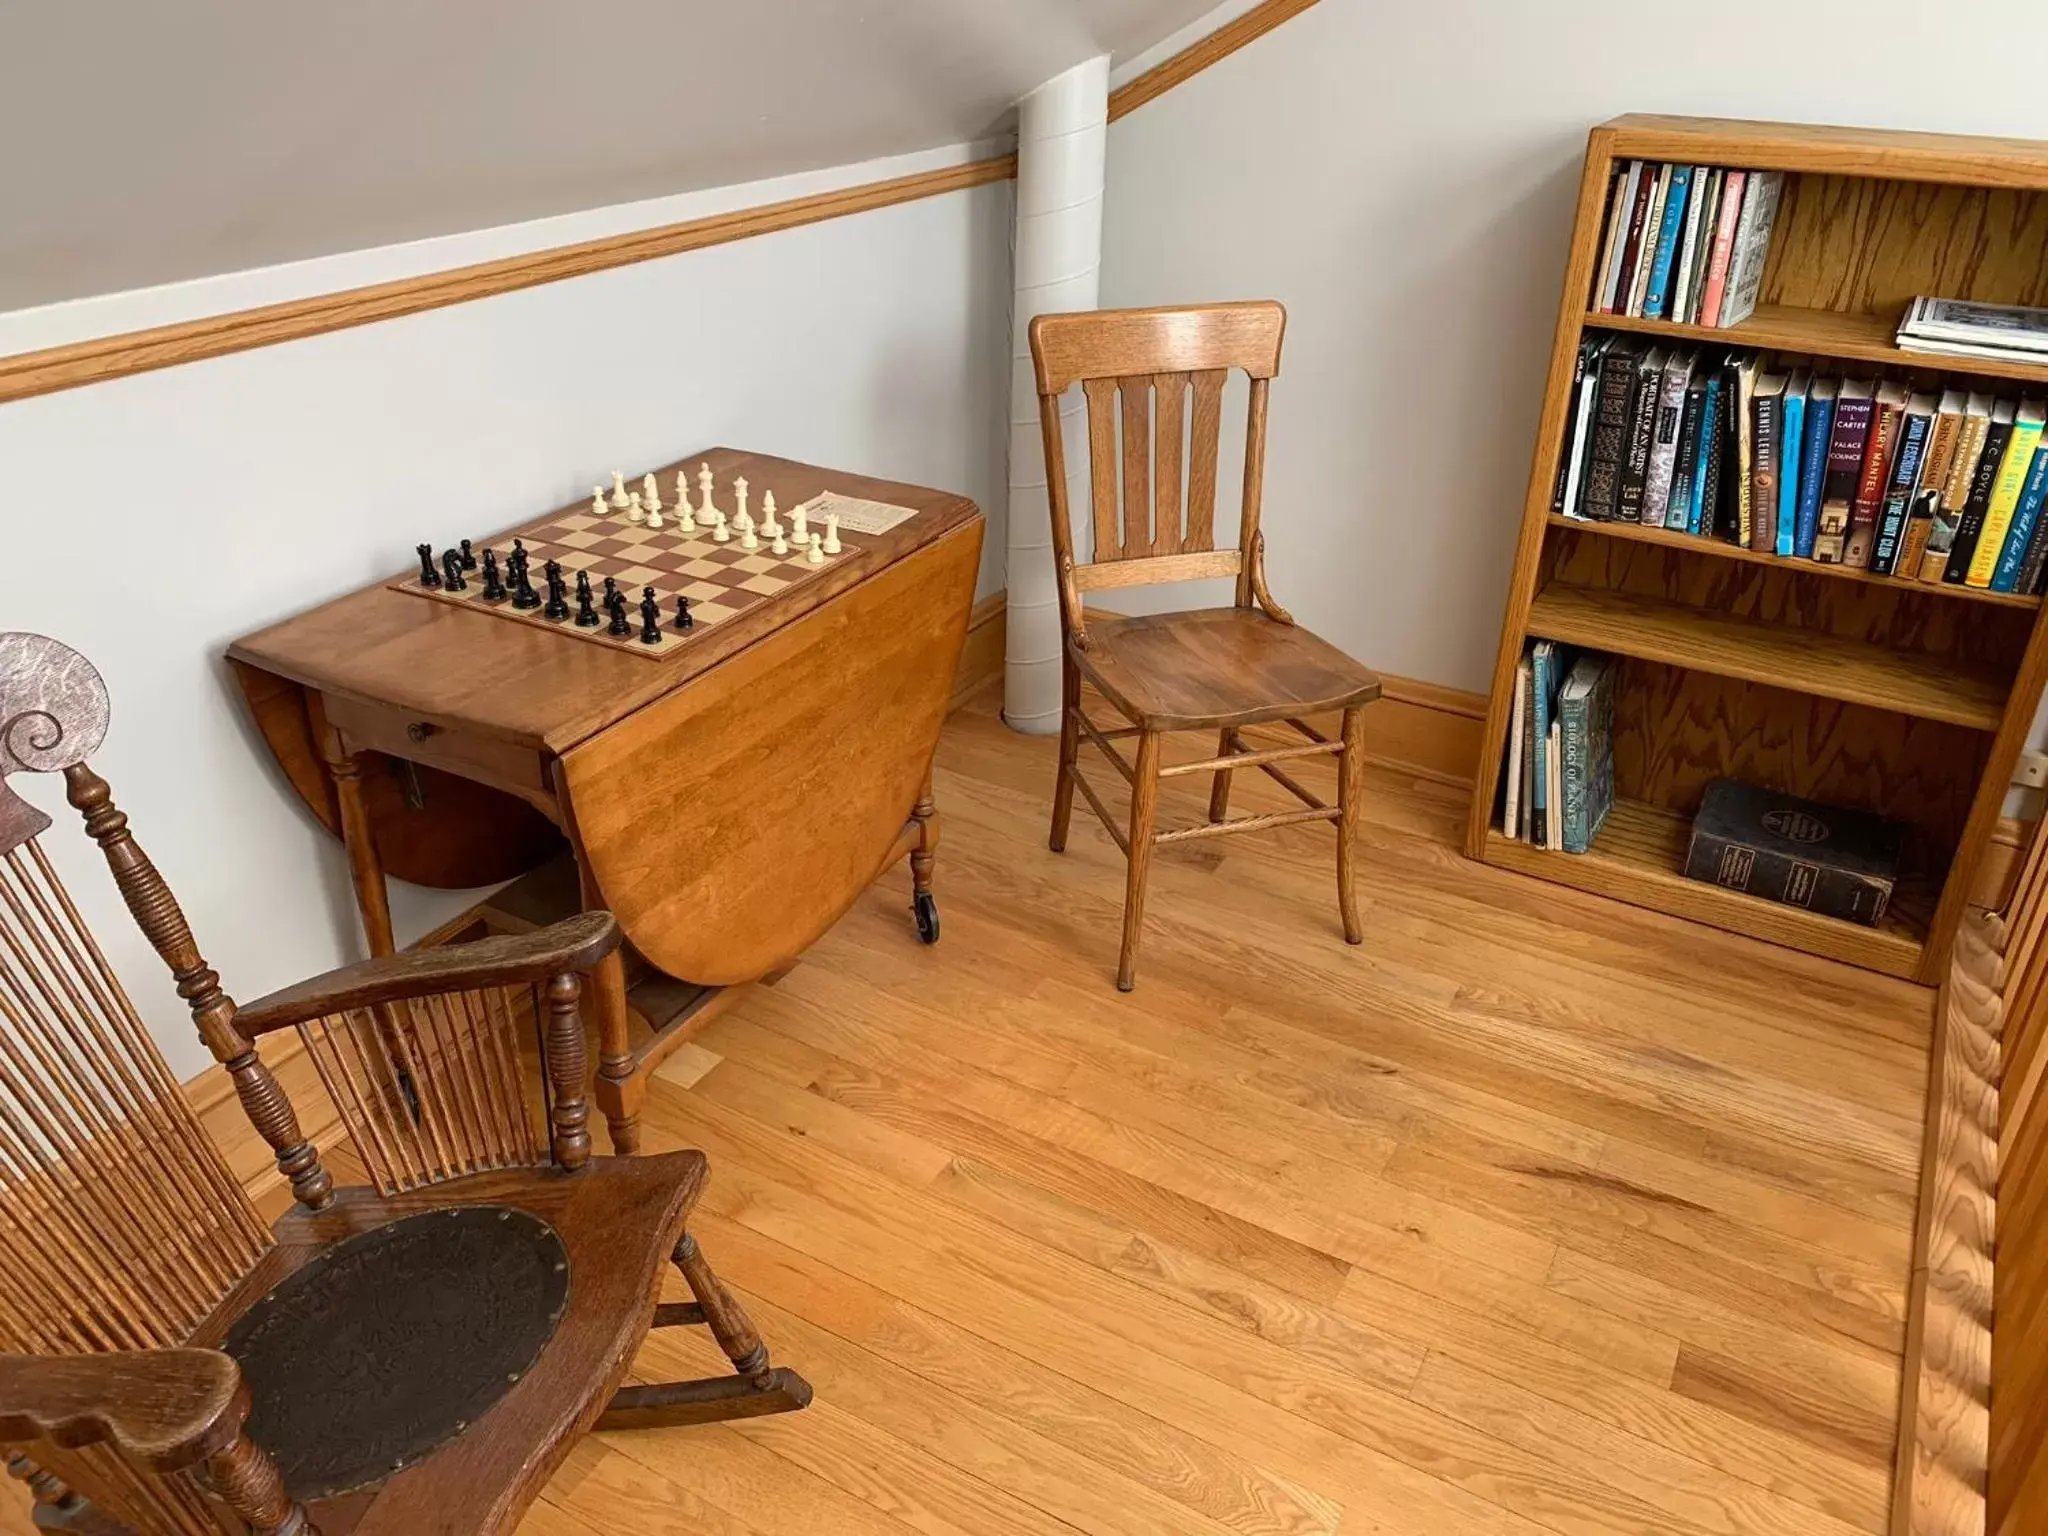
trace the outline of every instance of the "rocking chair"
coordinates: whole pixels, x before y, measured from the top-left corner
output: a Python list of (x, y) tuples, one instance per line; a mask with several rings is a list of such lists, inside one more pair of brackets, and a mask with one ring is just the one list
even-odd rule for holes
[[(98, 1535), (441, 1536), (509, 1531), (585, 1431), (704, 1422), (802, 1408), (811, 1389), (768, 1352), (685, 1228), (707, 1171), (700, 1152), (607, 1159), (590, 1155), (580, 978), (620, 943), (610, 914), (590, 912), (538, 932), (353, 964), (238, 1010), (200, 954), (180, 909), (88, 760), (107, 730), (107, 690), (76, 653), (39, 635), (0, 634), (0, 1352), (0, 1441), (34, 1494), (39, 1527)], [(57, 772), (128, 902), (298, 1202), (268, 1231), (201, 1126), (37, 841), (52, 822), (4, 783), (16, 771)], [(338, 1190), (255, 1042), (294, 1027), (376, 1187)], [(649, 1327), (706, 1324), (733, 1365), (732, 1376), (620, 1389)], [(522, 1030), (536, 1031), (545, 1068), (537, 1107), (517, 1048)], [(677, 1265), (695, 1301), (656, 1305), (668, 1262)]]

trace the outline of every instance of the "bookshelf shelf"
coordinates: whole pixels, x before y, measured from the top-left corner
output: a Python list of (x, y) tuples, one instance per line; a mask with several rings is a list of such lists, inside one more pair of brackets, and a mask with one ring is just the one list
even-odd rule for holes
[(1925, 924), (1894, 909), (1873, 929), (1686, 878), (1682, 872), (1691, 831), (1687, 817), (1635, 800), (1618, 800), (1592, 850), (1576, 855), (1532, 846), (1489, 830), (1485, 856), (1489, 862), (1583, 890), (1759, 937), (1884, 973), (1909, 978), (1917, 974), (1926, 937)]
[(1944, 597), (2018, 609), (2039, 609), (2042, 597), (1996, 592), (1962, 585), (1923, 583), (1873, 573), (1865, 569), (1787, 558), (1755, 551), (1719, 539), (1623, 521), (1603, 522), (1550, 514), (1548, 525), (1600, 537), (1639, 542), (1696, 554), (1785, 570), (1796, 574), (1865, 583), (1904, 593)]
[(1644, 334), (1668, 339), (1717, 343), (1728, 347), (1797, 353), (1850, 362), (1866, 362), (1894, 369), (1914, 369), (2048, 385), (2048, 365), (2013, 360), (1958, 357), (1900, 349), (1893, 340), (1904, 306), (1879, 314), (1857, 314), (1779, 304), (1760, 304), (1750, 318), (1735, 327), (1715, 328), (1595, 312), (1585, 314), (1581, 323), (1587, 328)]
[[(1551, 511), (1587, 333), (1630, 332), (1699, 348), (1716, 363), (1734, 349), (1814, 358), (1816, 372), (1846, 378), (1910, 375), (1919, 389), (1945, 381), (2007, 399), (2048, 393), (2048, 362), (1955, 358), (1896, 347), (1896, 324), (1915, 295), (2048, 307), (2048, 143), (1706, 119), (1626, 116), (1590, 131), (1466, 836), (1471, 858), (1925, 984), (1938, 980), (1978, 877), (2048, 674), (2048, 604), (2039, 598), (1873, 575), (1634, 523), (1569, 520)], [(1628, 160), (1784, 172), (1775, 225), (1747, 320), (1725, 330), (1587, 311), (1605, 244), (1609, 191)], [(1887, 924), (1872, 930), (1683, 878), (1691, 821), (1707, 785), (1728, 778), (1909, 823), (1906, 860)], [(1589, 853), (1572, 856), (1515, 839), (1498, 828), (1504, 758), (1523, 655), (1536, 639), (1631, 658), (1613, 673), (1613, 811)]]

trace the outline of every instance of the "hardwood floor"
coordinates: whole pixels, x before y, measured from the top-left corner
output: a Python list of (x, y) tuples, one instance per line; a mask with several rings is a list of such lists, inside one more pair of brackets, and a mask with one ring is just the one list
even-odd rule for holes
[[(1342, 944), (1326, 828), (1159, 850), (1137, 991), (1112, 990), (1123, 859), (1086, 817), (1061, 856), (1043, 843), (1056, 744), (1006, 732), (986, 699), (953, 716), (940, 753), (942, 943), (914, 942), (904, 880), (892, 873), (778, 987), (758, 990), (666, 1066), (648, 1108), (648, 1147), (702, 1146), (715, 1170), (696, 1231), (777, 1352), (818, 1388), (809, 1412), (704, 1429), (607, 1435), (577, 1449), (523, 1529), (527, 1536), (833, 1533), (1400, 1533), (1405, 1536), (1873, 1534), (1885, 1529), (1933, 993), (1464, 861), (1461, 789), (1371, 771), (1359, 885), (1366, 944)], [(635, 1368), (648, 1379), (718, 1368), (707, 1342), (657, 1334)], [(1202, 817), (1207, 784), (1166, 783), (1161, 825)], [(1234, 810), (1263, 804), (1263, 788), (1239, 775)]]

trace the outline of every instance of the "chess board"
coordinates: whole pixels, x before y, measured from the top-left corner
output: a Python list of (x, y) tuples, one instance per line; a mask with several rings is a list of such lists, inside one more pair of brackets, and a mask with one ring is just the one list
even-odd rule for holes
[[(767, 539), (749, 552), (736, 532), (726, 543), (715, 542), (704, 527), (684, 533), (668, 513), (660, 530), (629, 523), (622, 511), (598, 517), (586, 502), (472, 544), (479, 563), (486, 548), (496, 550), (501, 569), (516, 538), (528, 552), (533, 588), (544, 598), (543, 564), (551, 559), (562, 563), (569, 590), (570, 617), (559, 621), (544, 618), (542, 608), (518, 609), (509, 600), (485, 602), (480, 569), (468, 573), (464, 591), (423, 586), (417, 572), (387, 584), (396, 590), (562, 633), (653, 659), (678, 655), (698, 636), (761, 603), (819, 577), (878, 540), (841, 527), (841, 552), (814, 566), (792, 545), (789, 555), (775, 556)], [(602, 607), (604, 578), (613, 577), (626, 598), (631, 634), (611, 636)], [(601, 623), (593, 628), (574, 624), (576, 572), (587, 571), (597, 595)], [(641, 641), (640, 600), (650, 585), (661, 610), (661, 640), (652, 646)], [(693, 629), (680, 632), (674, 627), (677, 595), (690, 597)]]

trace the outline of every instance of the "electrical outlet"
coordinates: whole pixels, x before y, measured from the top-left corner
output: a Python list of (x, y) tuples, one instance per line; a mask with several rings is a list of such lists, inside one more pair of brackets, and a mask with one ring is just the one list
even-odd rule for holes
[(2048, 788), (2048, 753), (2027, 751), (2020, 754), (2013, 776), (2012, 782), (2016, 785), (2031, 788)]

